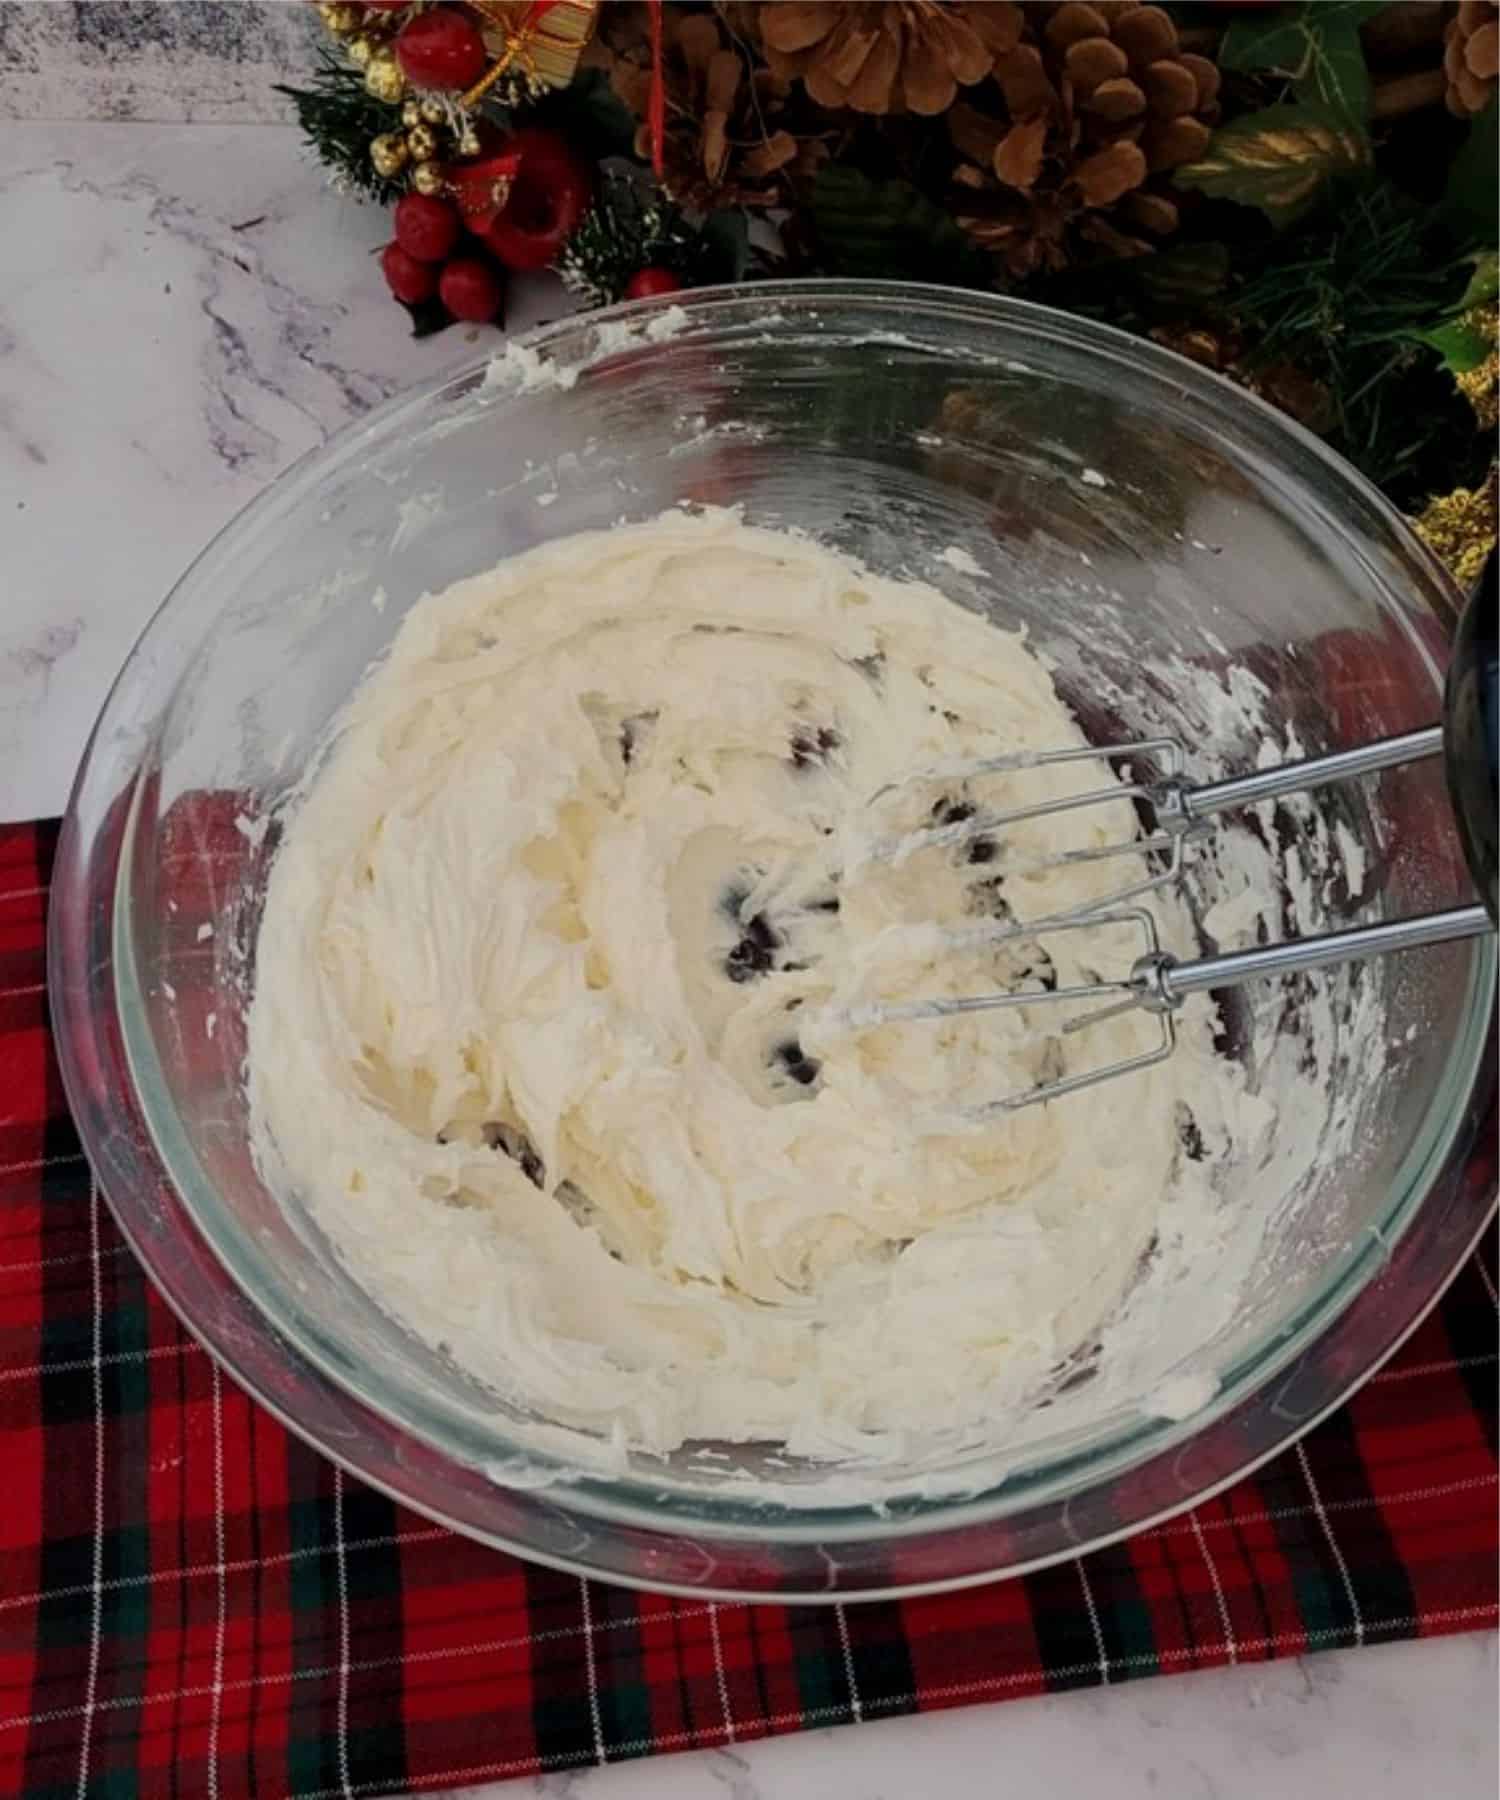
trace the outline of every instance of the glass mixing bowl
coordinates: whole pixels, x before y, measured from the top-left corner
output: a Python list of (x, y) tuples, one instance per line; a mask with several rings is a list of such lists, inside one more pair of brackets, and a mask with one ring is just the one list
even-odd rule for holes
[[(102, 712), (73, 794), (53, 884), (50, 970), (63, 1073), (84, 1142), (125, 1234), (183, 1321), (249, 1391), (321, 1450), (400, 1500), (492, 1544), (605, 1579), (711, 1595), (843, 1599), (962, 1584), (1074, 1554), (1200, 1500), (1308, 1428), (1384, 1358), (1434, 1301), (1487, 1217), (1492, 1195), (1464, 1167), (1487, 1096), (1495, 949), (1489, 940), (1268, 987), (1225, 1008), (1226, 1049), (1299, 1100), (1262, 1167), (1228, 1172), (1225, 1220), (1257, 1219), (1264, 1243), (1228, 1323), (1140, 1376), (1139, 1391), (1091, 1411), (1086, 1378), (1057, 1384), (1014, 1444), (951, 1469), (901, 1469), (867, 1493), (825, 1498), (817, 1471), (760, 1445), (683, 1451), (609, 1472), (546, 1449), (523, 1410), (465, 1377), (356, 1287), (295, 1198), (266, 1191), (249, 1158), (241, 1067), (259, 907), (286, 797), (357, 683), (421, 595), (547, 540), (684, 503), (741, 505), (750, 522), (803, 528), (882, 571), (921, 576), (1004, 626), (1024, 625), (1095, 740), (1170, 727), (1186, 735), (1192, 773), (1247, 765), (1267, 745), (1315, 752), (1429, 723), (1439, 713), (1446, 578), (1381, 497), (1306, 434), (1242, 392), (1147, 344), (1036, 307), (912, 285), (800, 283), (711, 291), (548, 327), (497, 359), (393, 400), (285, 473), (196, 561), (141, 638)], [(1429, 909), (1467, 891), (1438, 764), (1428, 763), (1264, 817), (1256, 829), (1294, 925)], [(1188, 896), (1201, 913), (1226, 875), (1209, 854)], [(1235, 700), (1258, 680), (1260, 719)]]

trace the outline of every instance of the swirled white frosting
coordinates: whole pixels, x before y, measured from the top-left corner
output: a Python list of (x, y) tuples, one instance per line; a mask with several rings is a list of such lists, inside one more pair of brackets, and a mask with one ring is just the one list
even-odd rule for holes
[(1203, 1167), (1183, 1145), (1221, 1157), (1248, 1126), (1237, 1073), (1214, 1054), (1207, 1007), (1187, 1014), (1174, 1060), (1078, 1096), (975, 1121), (960, 1110), (1151, 1044), (1158, 1027), (1137, 1013), (1061, 1041), (1047, 1007), (849, 1030), (850, 1004), (1073, 983), (1127, 967), (1139, 944), (1127, 933), (998, 944), (984, 926), (1049, 914), (1120, 885), (1119, 863), (1034, 868), (1039, 858), (1133, 832), (1125, 800), (891, 858), (879, 845), (937, 822), (1099, 784), (1100, 764), (1030, 769), (969, 783), (940, 770), (962, 759), (1083, 741), (1027, 646), (922, 585), (878, 578), (820, 547), (715, 513), (584, 535), (537, 550), (419, 603), (362, 689), (288, 823), (265, 899), (249, 1033), (249, 1084), (260, 1166), (296, 1191), (382, 1305), (544, 1419), (657, 1451), (694, 1439), (773, 1440), (812, 1456), (905, 1459), (916, 1446), (979, 1439), (1049, 1380), (1116, 1306), (1173, 1209), (1204, 1204)]

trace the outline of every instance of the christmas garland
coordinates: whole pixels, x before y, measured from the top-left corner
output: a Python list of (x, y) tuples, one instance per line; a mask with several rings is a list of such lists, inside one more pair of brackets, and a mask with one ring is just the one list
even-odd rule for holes
[(1494, 0), (1314, 0), (1161, 6), (1134, 0), (807, 0), (663, 4), (661, 0), (341, 0), (319, 6), (329, 39), (308, 86), (288, 90), (306, 134), (338, 184), (394, 210), (384, 277), (421, 332), (455, 321), (501, 322), (509, 272), (552, 266), (586, 305), (768, 273), (933, 278), (1023, 295), (1138, 331), (1245, 384), (1317, 431), (1414, 515), (1437, 550), (1464, 574), (1495, 538), (1497, 129), (1500, 5)]

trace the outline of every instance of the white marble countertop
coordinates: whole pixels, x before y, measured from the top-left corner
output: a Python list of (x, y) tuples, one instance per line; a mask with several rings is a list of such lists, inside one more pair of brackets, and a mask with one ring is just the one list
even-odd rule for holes
[[(335, 198), (281, 125), (57, 123), (37, 118), (0, 126), (0, 227), (7, 277), (0, 289), (0, 504), (5, 564), (0, 599), (0, 818), (60, 812), (90, 724), (128, 648), (177, 575), (216, 530), (290, 461), (384, 394), (474, 355), (478, 334), (459, 329), (413, 344), (369, 254), (385, 237), (381, 214)], [(1478, 1636), (1317, 1656), (1303, 1662), (1145, 1681), (1123, 1688), (950, 1712), (512, 1785), (505, 1793), (604, 1799), (875, 1800), (877, 1796), (1108, 1792), (1114, 1799), (1252, 1800), (1355, 1792), (1364, 1800), (1488, 1800), (1496, 1787), (1496, 1639)], [(561, 305), (557, 290), (540, 284), (521, 297), (514, 316), (529, 323)]]

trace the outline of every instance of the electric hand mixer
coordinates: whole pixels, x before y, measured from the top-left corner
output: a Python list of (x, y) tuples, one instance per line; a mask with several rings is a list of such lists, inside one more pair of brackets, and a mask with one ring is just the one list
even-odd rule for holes
[[(1041, 1008), (1068, 1002), (1105, 1001), (1058, 1028), (1068, 1037), (1130, 1009), (1142, 1008), (1161, 1020), (1161, 1042), (1143, 1053), (1049, 1081), (986, 1105), (985, 1112), (1010, 1110), (1046, 1101), (1161, 1062), (1175, 1047), (1173, 1015), (1190, 994), (1486, 934), (1497, 925), (1497, 639), (1497, 553), (1492, 553), (1459, 627), (1445, 690), (1442, 723), (1361, 746), (1195, 787), (1184, 779), (1182, 747), (1172, 737), (991, 758), (941, 772), (967, 779), (1066, 762), (1126, 761), (1132, 777), (1062, 799), (1003, 810), (974, 810), (961, 820), (914, 833), (883, 848), (890, 857), (991, 837), (1024, 820), (1131, 798), (1151, 822), (1142, 837), (1065, 853), (1036, 867), (1156, 853), (1166, 865), (1082, 908), (986, 931), (986, 941), (998, 944), (1123, 925), (1141, 932), (1143, 949), (1127, 972), (1094, 983), (852, 1007), (845, 1023), (856, 1029), (1018, 1007)], [(1365, 776), (1438, 754), (1445, 755), (1449, 792), (1467, 861), (1482, 903), (1182, 962), (1161, 948), (1151, 911), (1127, 904), (1180, 878), (1188, 844), (1226, 810)], [(1134, 778), (1141, 763), (1155, 768), (1150, 779)]]

